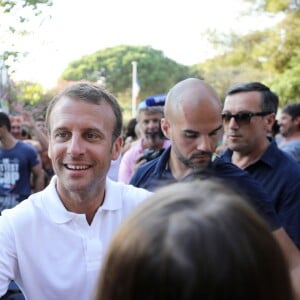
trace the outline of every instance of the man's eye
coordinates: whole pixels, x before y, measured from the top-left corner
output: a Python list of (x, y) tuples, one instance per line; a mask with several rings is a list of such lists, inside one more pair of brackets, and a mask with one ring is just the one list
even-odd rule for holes
[(90, 139), (94, 140), (98, 138), (98, 135), (94, 133), (87, 133), (86, 136), (87, 139), (92, 140)]
[(55, 135), (55, 137), (61, 138), (65, 138), (69, 135), (68, 134), (67, 132), (57, 132)]
[(198, 134), (192, 133), (185, 133), (185, 137), (188, 138), (193, 139), (198, 137)]
[(209, 136), (215, 136), (219, 133), (216, 131), (209, 133)]

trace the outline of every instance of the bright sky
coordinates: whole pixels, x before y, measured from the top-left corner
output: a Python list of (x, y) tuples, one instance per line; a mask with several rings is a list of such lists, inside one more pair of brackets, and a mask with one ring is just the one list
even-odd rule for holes
[(241, 13), (247, 3), (242, 0), (209, 0), (205, 1), (193, 0), (105, 0), (86, 0), (82, 1), (66, 0), (54, 0), (54, 5), (48, 10), (53, 18), (45, 20), (35, 28), (34, 33), (20, 41), (17, 45), (30, 54), (16, 68), (15, 79), (30, 80), (40, 82), (46, 87), (53, 87), (63, 71), (71, 61), (105, 48), (120, 45), (133, 45), (150, 46), (155, 49), (163, 51), (166, 56), (180, 63), (188, 65), (198, 63), (211, 56), (213, 52), (209, 45), (205, 33), (207, 29), (215, 30), (226, 33), (232, 30), (240, 32), (248, 30), (252, 27), (257, 28), (264, 27), (266, 23), (257, 17), (255, 20), (244, 17)]

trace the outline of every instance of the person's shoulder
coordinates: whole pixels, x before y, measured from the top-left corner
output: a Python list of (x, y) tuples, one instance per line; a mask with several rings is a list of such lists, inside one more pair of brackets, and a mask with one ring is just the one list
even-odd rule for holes
[(292, 173), (298, 175), (296, 176), (300, 176), (300, 166), (294, 158), (287, 152), (282, 149), (278, 149), (278, 154), (279, 152), (278, 159), (278, 163), (280, 163), (280, 170), (283, 172), (287, 172), (287, 174), (291, 174)]
[[(142, 148), (142, 140), (140, 139), (135, 141), (131, 144), (131, 147), (123, 154), (126, 155), (126, 154), (129, 155), (133, 153), (135, 153), (141, 150)], [(128, 153), (130, 154), (127, 154)]]
[(30, 145), (39, 152), (43, 151), (42, 150), (42, 148), (40, 142), (36, 140), (31, 139), (27, 139), (22, 141), (25, 142), (23, 143)]
[(136, 159), (139, 154), (140, 150), (140, 146), (138, 144), (134, 144), (136, 145), (133, 145), (127, 150), (123, 153), (121, 159), (121, 163), (124, 162), (128, 161), (132, 161)]
[(292, 140), (283, 144), (284, 145), (279, 146), (280, 149), (285, 152), (291, 155), (292, 155), (292, 157), (299, 161), (300, 157), (300, 139), (298, 140)]
[(35, 239), (36, 234), (40, 229), (44, 228), (43, 226), (49, 222), (49, 218), (45, 209), (46, 203), (49, 201), (44, 201), (40, 195), (41, 192), (29, 196), (29, 198), (24, 200), (12, 208), (3, 210), (0, 217), (0, 230), (1, 234), (4, 232), (11, 237), (14, 237), (14, 239), (24, 240), (28, 235)]
[(260, 183), (256, 180), (246, 171), (241, 169), (232, 163), (227, 161), (225, 161), (221, 158), (219, 158), (214, 161), (213, 165), (213, 169), (216, 176), (224, 180), (229, 182), (235, 186), (236, 187), (240, 186), (239, 187), (245, 190), (245, 189), (249, 191), (251, 190), (252, 192), (256, 191), (259, 193), (263, 192), (262, 191), (262, 187)]
[(215, 173), (220, 176), (248, 176), (248, 173), (235, 165), (231, 162), (227, 160), (226, 160), (225, 156), (218, 156), (213, 162), (212, 166)]
[(158, 163), (159, 159), (159, 157), (156, 158), (147, 162), (143, 164), (138, 168), (136, 172), (139, 172), (139, 174), (144, 174), (142, 173), (148, 172), (152, 170), (154, 170)]
[(5, 219), (6, 221), (10, 222), (15, 225), (20, 224), (27, 224), (31, 222), (33, 218), (34, 214), (34, 205), (32, 199), (28, 199), (30, 198), (24, 200), (12, 208), (6, 209), (1, 212), (1, 219)]
[(17, 149), (22, 149), (22, 151), (31, 152), (37, 153), (38, 152), (36, 147), (31, 143), (21, 140), (18, 140), (17, 144), (15, 145), (19, 148)]
[(154, 159), (141, 165), (135, 172), (132, 177), (129, 183), (135, 186), (139, 186), (141, 182), (145, 180), (150, 179), (150, 177), (154, 175), (157, 165), (160, 159), (160, 157), (158, 157)]
[(139, 202), (144, 199), (152, 193), (147, 190), (142, 188), (136, 187), (130, 184), (126, 184), (121, 182), (114, 181), (109, 179), (107, 179), (107, 187), (115, 194), (117, 194), (121, 196), (123, 202), (130, 201)]
[(293, 139), (285, 142), (283, 142), (278, 145), (280, 147), (278, 148), (293, 147), (299, 147), (300, 145), (300, 139)]
[(110, 191), (107, 190), (108, 194), (107, 201), (104, 206), (109, 210), (114, 209), (119, 211), (126, 215), (133, 209), (149, 197), (152, 194), (148, 190), (131, 185), (120, 182), (110, 181), (107, 186), (107, 188), (109, 184)]

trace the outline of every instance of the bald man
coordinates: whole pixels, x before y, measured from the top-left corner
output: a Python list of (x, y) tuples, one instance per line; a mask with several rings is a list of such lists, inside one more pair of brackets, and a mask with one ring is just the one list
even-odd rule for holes
[(140, 167), (132, 178), (130, 184), (153, 191), (162, 186), (179, 181), (195, 178), (204, 179), (210, 177), (220, 179), (231, 186), (239, 192), (244, 194), (244, 197), (268, 223), (275, 237), (281, 246), (287, 258), (290, 268), (297, 274), (300, 270), (300, 258), (298, 250), (286, 233), (279, 222), (274, 209), (261, 185), (246, 172), (229, 162), (225, 161), (218, 157), (212, 159), (222, 132), (221, 104), (215, 90), (201, 79), (189, 78), (176, 84), (168, 93), (165, 106), (165, 116), (161, 122), (163, 132), (171, 141), (171, 145), (160, 157), (149, 162)]
[(130, 182), (135, 185), (142, 186), (150, 190), (155, 190), (164, 179), (173, 182), (180, 180), (195, 170), (203, 170), (210, 164), (212, 156), (216, 148), (222, 132), (221, 107), (216, 92), (207, 84), (201, 80), (193, 78), (189, 78), (176, 84), (169, 92), (166, 99), (165, 108), (165, 116), (161, 121), (161, 128), (166, 137), (171, 141), (172, 145), (164, 155), (165, 160), (162, 169), (152, 174), (150, 178), (143, 178), (142, 174), (144, 170), (152, 169), (159, 161), (157, 159), (141, 168), (138, 171)]

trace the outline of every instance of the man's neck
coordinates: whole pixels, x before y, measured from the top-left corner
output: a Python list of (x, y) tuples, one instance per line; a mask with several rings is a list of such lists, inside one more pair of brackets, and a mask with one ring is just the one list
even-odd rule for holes
[(179, 161), (178, 160), (175, 156), (175, 153), (171, 152), (173, 151), (171, 150), (169, 159), (168, 164), (170, 170), (173, 177), (177, 180), (179, 180), (185, 177), (191, 173), (193, 171), (191, 170), (193, 169), (189, 168)]
[(9, 149), (13, 148), (16, 144), (18, 140), (14, 138), (11, 134), (9, 134), (1, 138), (0, 143), (1, 147), (5, 149)]
[(284, 138), (283, 142), (287, 142), (296, 140), (300, 140), (300, 131), (296, 131), (298, 132), (295, 132), (292, 134)]
[(74, 192), (60, 188), (57, 181), (56, 188), (57, 192), (63, 204), (67, 210), (75, 213), (82, 214), (86, 214), (86, 220), (90, 226), (96, 213), (99, 208), (103, 204), (105, 196), (105, 183), (98, 192), (94, 192), (82, 191), (80, 192), (76, 191)]

